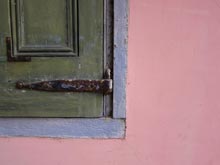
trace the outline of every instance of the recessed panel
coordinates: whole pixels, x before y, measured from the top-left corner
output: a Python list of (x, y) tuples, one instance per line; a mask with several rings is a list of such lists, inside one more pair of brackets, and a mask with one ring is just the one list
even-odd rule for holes
[(19, 21), (21, 25), (21, 33), (19, 37), (21, 37), (22, 42), (20, 46), (35, 47), (54, 47), (59, 46), (68, 47), (67, 43), (68, 39), (67, 37), (68, 31), (68, 27), (67, 29), (66, 25), (68, 21), (66, 17), (66, 1), (62, 0), (55, 0), (51, 1), (45, 0), (23, 0), (23, 3), (20, 9), (22, 9), (20, 17), (18, 17)]
[[(54, 0), (45, 0), (45, 7), (43, 0), (0, 0), (0, 11), (4, 13), (0, 15), (0, 34), (2, 34), (2, 42), (0, 42), (1, 56), (5, 58), (0, 63), (0, 117), (27, 117), (52, 118), (73, 117), (94, 118), (103, 117), (104, 98), (103, 94), (96, 93), (62, 92), (52, 92), (29, 90), (17, 90), (16, 83), (22, 81), (26, 83), (59, 80), (96, 80), (103, 79), (104, 57), (104, 42), (103, 38), (104, 34), (104, 0), (78, 0), (78, 18), (79, 34), (80, 38), (79, 43), (79, 58), (65, 57), (70, 53), (74, 54), (74, 51), (70, 52), (62, 50), (68, 45), (68, 48), (72, 48), (67, 43), (63, 42), (56, 43), (51, 41), (45, 44), (43, 35), (39, 38), (35, 39), (26, 37), (29, 35), (35, 35), (43, 32), (47, 40), (49, 37), (43, 30), (48, 30), (52, 36), (57, 34), (65, 39), (70, 36), (63, 36), (69, 30), (54, 30), (46, 26), (48, 24), (41, 19), (35, 18), (29, 20), (27, 26), (24, 21), (27, 17), (25, 13), (32, 15), (36, 12), (35, 17), (47, 11), (42, 9), (43, 12), (34, 11), (28, 9), (24, 9), (25, 5), (38, 8), (51, 8), (54, 2), (56, 11), (61, 6), (72, 2), (72, 14), (67, 14), (66, 19), (70, 21), (63, 21), (67, 24), (63, 27), (71, 26), (68, 22), (72, 21), (72, 25), (74, 25), (74, 17), (68, 18), (75, 14), (74, 6), (76, 1)], [(35, 26), (29, 24), (35, 24), (35, 22), (42, 22), (43, 28), (37, 24), (37, 33), (33, 32)], [(32, 60), (28, 62), (17, 60), (30, 55)], [(53, 14), (42, 14), (46, 17), (53, 17), (46, 21), (54, 22)], [(61, 11), (65, 11), (60, 9), (59, 13), (61, 13), (61, 17), (55, 16), (58, 19), (63, 19), (65, 15)], [(6, 58), (14, 55), (20, 58), (14, 57), (15, 60), (6, 60)], [(11, 54), (11, 46), (13, 46), (13, 54)], [(10, 1), (11, 8), (7, 7)], [(8, 25), (9, 20), (11, 20), (10, 27)], [(71, 27), (72, 31), (74, 32), (74, 27)], [(72, 46), (74, 50), (74, 39)], [(64, 56), (57, 58), (57, 55)], [(11, 12), (10, 17), (7, 15)], [(23, 17), (21, 12), (24, 12)], [(40, 4), (34, 4), (38, 2)]]
[(77, 53), (77, 17), (77, 5), (75, 0), (16, 0), (16, 3), (11, 5), (12, 21), (12, 27), (14, 51), (15, 55), (42, 56), (55, 56), (76, 55)]

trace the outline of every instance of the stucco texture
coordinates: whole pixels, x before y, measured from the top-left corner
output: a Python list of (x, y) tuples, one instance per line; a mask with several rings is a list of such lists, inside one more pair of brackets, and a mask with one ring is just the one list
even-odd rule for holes
[(220, 125), (220, 40), (220, 0), (130, 0), (129, 33), (128, 70), (127, 97), (127, 134), (125, 140), (108, 140), (68, 139), (64, 140), (56, 139), (26, 138), (0, 138), (0, 165), (71, 165), (75, 164), (80, 165), (220, 165), (220, 135), (219, 131)]

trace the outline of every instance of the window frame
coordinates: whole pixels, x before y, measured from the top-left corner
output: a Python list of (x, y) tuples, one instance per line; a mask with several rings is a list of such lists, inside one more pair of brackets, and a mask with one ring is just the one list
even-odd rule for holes
[[(94, 118), (0, 118), (0, 137), (34, 137), (57, 138), (125, 138), (126, 124), (126, 88), (127, 66), (127, 51), (128, 43), (127, 45), (128, 35), (128, 0), (113, 0), (113, 11), (114, 15), (113, 22), (113, 34), (112, 38), (113, 42), (112, 48), (113, 56), (113, 89), (112, 108), (112, 117)], [(107, 106), (111, 106), (111, 101), (108, 95), (105, 100)], [(106, 114), (110, 113), (109, 110), (105, 110)], [(106, 5), (109, 0), (108, 0), (104, 0)]]

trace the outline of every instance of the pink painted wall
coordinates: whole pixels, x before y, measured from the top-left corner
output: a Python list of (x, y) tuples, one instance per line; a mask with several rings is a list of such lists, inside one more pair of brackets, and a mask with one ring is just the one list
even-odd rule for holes
[(128, 100), (127, 107), (128, 111), (127, 118), (127, 140), (68, 140), (25, 138), (6, 138), (0, 139), (0, 165), (116, 165), (219, 165), (220, 163), (220, 86), (220, 0), (130, 0), (129, 46), (128, 86), (127, 89)]

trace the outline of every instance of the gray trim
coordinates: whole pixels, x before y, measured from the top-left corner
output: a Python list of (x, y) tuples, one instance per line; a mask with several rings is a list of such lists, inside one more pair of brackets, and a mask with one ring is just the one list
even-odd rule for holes
[(0, 137), (9, 137), (13, 136), (22, 137), (36, 137), (69, 138), (124, 138), (125, 128), (125, 121), (123, 120), (107, 119), (109, 118), (103, 119), (39, 119), (27, 118), (13, 119), (9, 119), (5, 118), (0, 120)]
[(96, 119), (48, 119), (26, 118), (0, 118), (0, 137), (43, 137), (66, 138), (125, 138), (125, 122), (124, 118), (126, 117), (126, 84), (127, 62), (127, 49), (128, 19), (128, 0), (114, 0), (114, 78), (113, 76), (114, 82), (113, 111), (113, 119), (108, 118)]
[(127, 51), (128, 31), (128, 0), (115, 0), (114, 3), (114, 59), (114, 83), (113, 104), (113, 118), (126, 118), (126, 87), (127, 67)]

